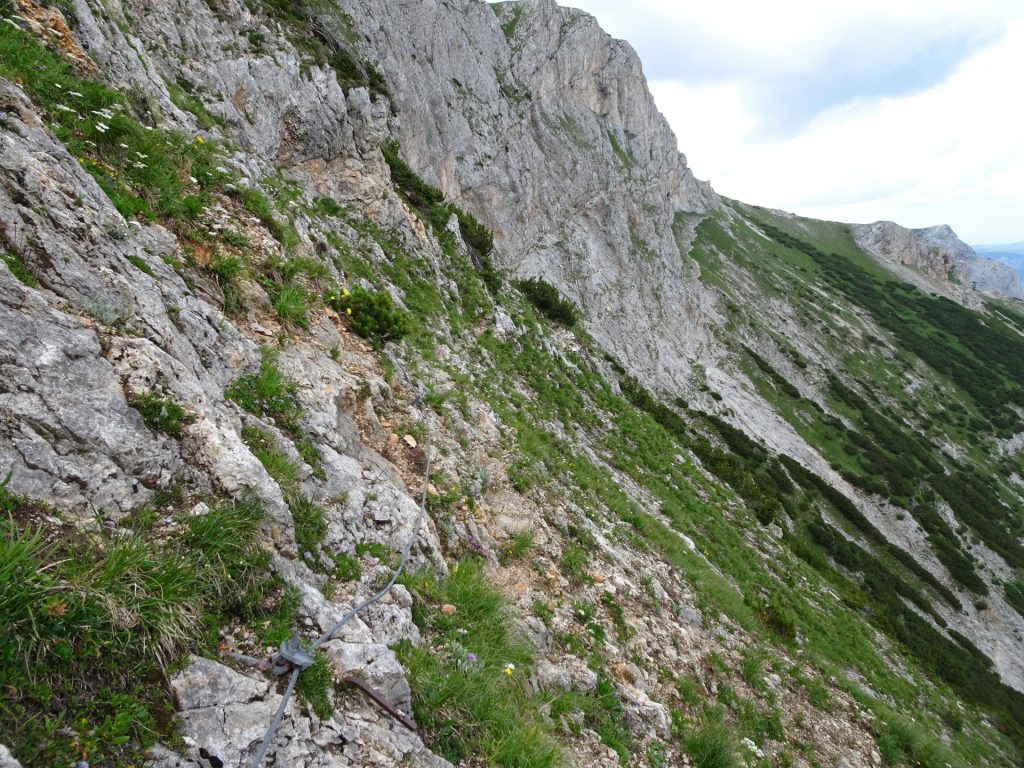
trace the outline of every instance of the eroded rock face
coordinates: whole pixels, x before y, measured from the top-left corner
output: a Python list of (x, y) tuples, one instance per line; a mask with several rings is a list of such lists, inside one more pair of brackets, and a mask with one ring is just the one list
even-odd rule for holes
[(1021, 284), (1019, 275), (1008, 264), (980, 256), (968, 245), (958, 238), (953, 230), (947, 225), (939, 225), (934, 227), (912, 230), (920, 241), (930, 249), (935, 248), (944, 253), (951, 254), (958, 260), (965, 263), (968, 282), (973, 290), (994, 294), (1010, 298), (1024, 299), (1024, 288)]
[(712, 343), (705, 326), (709, 313), (692, 264), (681, 258), (674, 225), (685, 248), (691, 235), (678, 214), (707, 212), (721, 205), (708, 185), (695, 179), (678, 150), (676, 139), (647, 90), (639, 59), (627, 43), (610, 38), (590, 15), (543, 0), (494, 5), (469, 1), (364, 2), (349, 0), (340, 3), (368, 39), (366, 49), (386, 75), (398, 108), (397, 132), (406, 158), (416, 170), (494, 230), (501, 264), (521, 276), (541, 275), (587, 310), (587, 327), (603, 345), (645, 380), (678, 387), (689, 373), (687, 359)]
[[(908, 229), (891, 222), (882, 221), (869, 224), (851, 226), (854, 237), (860, 245), (897, 271), (899, 275), (925, 290), (936, 291), (977, 309), (981, 304), (976, 292), (990, 293), (1011, 298), (1024, 298), (1024, 289), (1017, 274), (1009, 265), (978, 256), (971, 247), (959, 239), (947, 224), (920, 229)], [(910, 267), (908, 271), (899, 267)]]
[(975, 304), (976, 300), (970, 296), (966, 262), (955, 249), (949, 249), (944, 241), (922, 239), (916, 230), (911, 230), (889, 221), (881, 221), (870, 224), (852, 225), (851, 229), (856, 242), (891, 268), (901, 277), (926, 291), (939, 292), (964, 303)]

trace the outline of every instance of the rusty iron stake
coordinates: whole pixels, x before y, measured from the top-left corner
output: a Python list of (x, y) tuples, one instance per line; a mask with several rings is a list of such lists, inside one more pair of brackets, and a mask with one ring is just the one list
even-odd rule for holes
[(358, 678), (351, 676), (343, 678), (344, 683), (357, 687), (363, 691), (383, 709), (395, 719), (411, 731), (416, 732), (416, 726), (408, 717), (398, 710), (381, 694), (365, 682)]

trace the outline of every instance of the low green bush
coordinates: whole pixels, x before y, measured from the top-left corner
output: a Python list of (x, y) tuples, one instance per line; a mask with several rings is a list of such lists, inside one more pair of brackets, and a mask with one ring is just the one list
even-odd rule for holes
[(523, 280), (516, 281), (515, 285), (538, 311), (551, 320), (559, 323), (568, 327), (575, 325), (579, 319), (579, 310), (572, 302), (564, 298), (554, 286), (538, 277)]
[(330, 306), (347, 319), (349, 329), (358, 335), (370, 341), (378, 349), (383, 343), (400, 339), (410, 331), (410, 320), (408, 314), (398, 307), (386, 291), (371, 292), (357, 286), (347, 295), (341, 292), (331, 292), (325, 299)]

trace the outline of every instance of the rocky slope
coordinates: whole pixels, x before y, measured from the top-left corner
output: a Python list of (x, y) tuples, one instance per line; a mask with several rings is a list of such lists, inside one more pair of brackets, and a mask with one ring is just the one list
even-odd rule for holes
[(980, 307), (978, 291), (1012, 299), (1024, 299), (1024, 288), (1015, 272), (1009, 265), (980, 256), (969, 246), (959, 239), (948, 225), (910, 230), (891, 222), (876, 222), (872, 224), (854, 226), (854, 233), (858, 243), (885, 263), (891, 265), (900, 277), (924, 289), (941, 293), (969, 306)]
[[(476, 213), (495, 232), (500, 263), (522, 276), (542, 275), (586, 310), (587, 326), (604, 347), (658, 381), (680, 388), (689, 374), (687, 359), (712, 341), (703, 328), (707, 308), (693, 287), (693, 274), (680, 259), (674, 230), (677, 211), (703, 212), (720, 207), (710, 187), (692, 177), (671, 130), (647, 90), (638, 57), (627, 43), (611, 39), (588, 14), (558, 6), (553, 0), (489, 5), (468, 0), (450, 4), (427, 0), (415, 3), (340, 3), (367, 37), (367, 49), (385, 72), (399, 108), (398, 137), (412, 166), (459, 204)], [(663, 331), (655, 336), (648, 332), (652, 324)]]
[(955, 249), (947, 248), (945, 242), (938, 244), (921, 236), (917, 231), (907, 229), (893, 222), (876, 222), (871, 224), (856, 226), (853, 231), (857, 242), (886, 263), (912, 268), (900, 272), (914, 282), (964, 298), (970, 295), (967, 290), (969, 286), (965, 257)]
[[(42, 558), (20, 573), (31, 600), (0, 586), (9, 649), (1, 738), (25, 765), (128, 764), (145, 756), (164, 766), (248, 765), (282, 694), (274, 677), (227, 654), (234, 650), (264, 660), (293, 628), (309, 641), (384, 582), (410, 539), (415, 575), (325, 643), (318, 692), (292, 700), (272, 749), (272, 764), (329, 766), (557, 763), (561, 754), (581, 764), (698, 765), (708, 748), (750, 765), (1013, 764), (1019, 753), (1024, 621), (1021, 617), (1019, 400), (1011, 385), (1019, 350), (1000, 329), (1020, 328), (1009, 305), (986, 317), (996, 373), (976, 385), (981, 358), (963, 358), (949, 375), (891, 316), (913, 306), (906, 327), (946, 321), (926, 299), (875, 281), (867, 256), (841, 228), (722, 201), (691, 175), (627, 45), (606, 36), (591, 17), (544, 0), (490, 5), (469, 0), (397, 2), (40, 3), (24, 0), (5, 10), (0, 77), (0, 493), (6, 556)], [(166, 634), (136, 597), (176, 557), (225, 588)], [(940, 269), (920, 238), (889, 225), (853, 233), (969, 303), (968, 274), (954, 255)], [(262, 510), (255, 552), (235, 541), (210, 566), (201, 529), (240, 506)], [(541, 276), (581, 307), (581, 324), (562, 327), (529, 285), (503, 284), (490, 259), (514, 276)], [(103, 665), (44, 696), (33, 681), (111, 654), (112, 663), (160, 684), (136, 688)], [(993, 477), (988, 493), (967, 482), (995, 525), (972, 518), (941, 479), (966, 469)], [(139, 540), (152, 550), (121, 594), (109, 560)], [(413, 733), (342, 681), (353, 674), (420, 723)], [(442, 693), (461, 679), (492, 697), (481, 720)], [(887, 439), (915, 457), (909, 492), (900, 483)], [(260, 598), (225, 609), (248, 573)], [(508, 623), (528, 644), (495, 640), (488, 629)], [(429, 488), (425, 526), (415, 531), (422, 484)], [(963, 326), (934, 324), (933, 347)], [(508, 606), (475, 624), (481, 601)], [(494, 232), (491, 252), (477, 219)]]

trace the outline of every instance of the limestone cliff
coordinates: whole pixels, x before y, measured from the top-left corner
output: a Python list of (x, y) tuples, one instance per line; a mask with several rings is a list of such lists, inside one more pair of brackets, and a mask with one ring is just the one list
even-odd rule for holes
[(946, 225), (910, 230), (891, 222), (877, 222), (867, 225), (856, 225), (853, 230), (859, 243), (910, 282), (941, 293), (972, 306), (978, 306), (980, 299), (973, 292), (984, 292), (1015, 299), (1024, 298), (1024, 288), (1012, 268), (999, 262), (979, 256)]
[(423, 0), (411, 3), (341, 2), (368, 39), (368, 49), (387, 76), (399, 110), (397, 132), (412, 166), (492, 227), (499, 247), (498, 261), (520, 276), (542, 275), (586, 309), (587, 327), (607, 350), (627, 361), (651, 381), (682, 388), (690, 372), (686, 359), (711, 343), (704, 320), (709, 310), (694, 282), (694, 273), (679, 256), (690, 236), (685, 225), (675, 238), (677, 213), (698, 214), (721, 207), (710, 187), (694, 178), (667, 123), (647, 90), (639, 59), (627, 43), (610, 38), (588, 14), (544, 0), (489, 5), (468, 0), (451, 3)]

